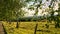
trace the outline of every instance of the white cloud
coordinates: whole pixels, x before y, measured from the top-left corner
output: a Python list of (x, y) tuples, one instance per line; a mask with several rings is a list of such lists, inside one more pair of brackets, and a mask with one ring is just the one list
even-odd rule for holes
[(55, 16), (58, 15), (58, 12), (55, 12), (54, 14)]
[(59, 6), (58, 7), (58, 2), (55, 2), (54, 8), (52, 9), (57, 10), (58, 10)]
[(21, 9), (28, 13), (24, 14), (25, 17), (33, 16), (35, 12), (35, 10), (30, 10), (27, 8), (23, 8)]
[[(37, 16), (43, 16), (44, 14), (47, 15), (51, 15), (47, 12), (45, 12), (45, 9), (49, 10), (47, 9), (50, 4), (51, 0), (47, 1), (46, 0), (42, 0), (42, 4), (45, 4), (43, 5), (42, 5), (42, 9), (39, 9), (38, 7), (38, 12)], [(21, 9), (24, 10), (26, 12), (27, 12), (24, 16), (26, 17), (33, 16), (35, 12), (35, 10), (29, 10), (28, 7), (25, 7)], [(56, 10), (58, 10), (58, 4), (59, 3), (55, 2), (55, 5), (53, 9)], [(32, 3), (28, 4), (28, 6), (33, 4), (35, 2), (30, 2)], [(55, 12), (54, 15), (57, 15), (59, 13)], [(44, 11), (44, 13), (41, 12)]]

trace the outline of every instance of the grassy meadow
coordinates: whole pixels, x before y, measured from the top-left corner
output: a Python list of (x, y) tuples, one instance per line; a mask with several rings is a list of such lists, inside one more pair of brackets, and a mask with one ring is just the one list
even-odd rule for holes
[[(37, 30), (42, 30), (43, 31), (38, 31), (35, 33), (38, 34), (60, 34), (60, 28), (55, 28), (54, 24), (55, 26), (54, 22), (50, 23), (44, 22), (19, 22), (19, 28), (16, 28), (16, 22), (11, 22), (11, 24), (10, 24), (5, 21), (3, 23), (4, 27), (6, 30), (7, 34), (34, 34), (36, 23), (38, 23), (38, 25)], [(48, 24), (49, 25), (49, 29), (48, 27), (47, 29), (45, 24)], [(49, 31), (44, 31), (47, 30)]]

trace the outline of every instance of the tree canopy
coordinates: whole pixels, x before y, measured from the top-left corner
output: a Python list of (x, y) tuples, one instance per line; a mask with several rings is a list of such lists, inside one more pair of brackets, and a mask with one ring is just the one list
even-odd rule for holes
[(1, 0), (0, 3), (0, 19), (7, 19), (8, 17), (8, 19), (12, 17), (12, 15), (16, 15), (17, 14), (14, 12), (18, 12), (23, 6), (26, 6), (26, 2), (21, 0)]
[[(24, 12), (25, 10), (24, 11), (20, 8), (25, 7), (26, 7), (30, 10), (31, 9), (35, 10), (35, 14), (33, 15), (37, 15), (39, 11), (38, 9), (41, 9), (42, 11), (41, 15), (42, 14), (44, 14), (44, 12), (48, 12), (48, 14), (50, 14), (50, 18), (53, 14), (54, 15), (55, 12), (59, 13), (58, 14), (59, 16), (60, 14), (59, 10), (60, 12), (60, 5), (59, 0), (44, 0), (46, 1), (42, 0), (1, 0), (0, 3), (0, 20), (5, 19), (15, 19), (19, 17), (19, 18), (23, 16), (26, 12)], [(33, 4), (28, 6), (30, 7), (27, 7), (27, 3), (30, 3), (30, 2)], [(57, 7), (58, 7), (55, 11), (54, 9), (56, 5), (57, 2)], [(44, 15), (45, 16), (47, 16), (45, 18), (49, 15)], [(17, 15), (18, 13), (18, 17)], [(34, 3), (32, 3), (32, 2), (33, 2)]]

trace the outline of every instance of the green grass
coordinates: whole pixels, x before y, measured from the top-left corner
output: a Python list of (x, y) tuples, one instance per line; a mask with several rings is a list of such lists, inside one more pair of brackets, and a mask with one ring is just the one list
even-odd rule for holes
[[(53, 23), (47, 23), (49, 24), (49, 28), (47, 29), (45, 25), (47, 22), (19, 22), (19, 28), (16, 28), (16, 22), (13, 22), (10, 24), (6, 22), (3, 22), (3, 24), (8, 34), (34, 34), (36, 23), (38, 23), (38, 27), (37, 30), (42, 30), (43, 30), (43, 31), (38, 31), (35, 33), (38, 34), (60, 34), (60, 28), (53, 28), (56, 26), (53, 26), (56, 24)], [(45, 30), (47, 30), (48, 30), (48, 31), (44, 31)], [(50, 31), (51, 32), (47, 32), (49, 31)], [(53, 25), (51, 24), (55, 24)]]

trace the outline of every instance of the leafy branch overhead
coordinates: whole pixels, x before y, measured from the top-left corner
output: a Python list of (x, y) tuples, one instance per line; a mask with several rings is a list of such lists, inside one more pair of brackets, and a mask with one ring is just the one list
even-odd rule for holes
[[(13, 11), (14, 14), (15, 10), (17, 12), (24, 6), (26, 6), (26, 2), (21, 0), (1, 0), (0, 3), (0, 17), (3, 19), (8, 18), (9, 15), (11, 17)], [(4, 17), (3, 18), (3, 16), (4, 16)]]
[[(16, 18), (17, 16), (16, 16), (16, 11), (18, 13), (19, 16), (20, 17), (24, 16), (24, 14), (26, 14), (25, 10), (23, 11), (23, 10), (21, 10), (21, 8), (26, 7), (27, 9), (29, 9), (29, 10), (32, 9), (32, 10), (35, 10), (35, 12), (34, 15), (37, 15), (39, 13), (39, 10), (38, 9), (41, 9), (42, 10), (42, 13), (41, 14), (43, 14), (44, 12), (48, 12), (50, 15), (53, 14), (54, 15), (55, 12), (58, 12), (58, 15), (60, 15), (60, 12), (59, 11), (60, 11), (60, 5), (58, 5), (58, 4), (60, 4), (58, 0), (47, 0), (44, 3), (43, 0), (0, 0), (0, 19), (7, 19), (8, 18), (8, 19), (10, 18), (10, 19)], [(58, 10), (54, 10), (54, 8), (56, 6), (56, 2), (59, 8), (58, 8)], [(29, 7), (26, 6), (31, 2), (32, 5), (29, 5)], [(49, 1), (50, 3), (48, 4)], [(45, 5), (48, 4), (47, 6)], [(33, 2), (33, 3), (32, 3)], [(46, 7), (45, 7), (46, 6)], [(47, 7), (47, 8), (46, 8)]]

